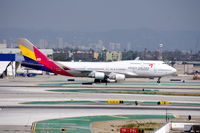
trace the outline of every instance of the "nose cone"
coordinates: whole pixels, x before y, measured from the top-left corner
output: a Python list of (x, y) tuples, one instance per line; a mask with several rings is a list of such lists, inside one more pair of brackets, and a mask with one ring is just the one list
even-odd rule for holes
[(171, 67), (171, 69), (172, 75), (176, 75), (177, 74), (177, 70), (175, 68)]

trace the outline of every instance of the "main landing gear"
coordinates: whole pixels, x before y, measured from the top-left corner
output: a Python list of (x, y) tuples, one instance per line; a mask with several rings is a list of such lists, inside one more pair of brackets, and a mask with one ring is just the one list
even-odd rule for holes
[(157, 83), (161, 83), (160, 82), (161, 77), (159, 77), (157, 81)]
[(107, 86), (108, 80), (107, 79), (99, 80), (101, 79), (96, 79), (95, 78), (94, 83), (106, 83)]

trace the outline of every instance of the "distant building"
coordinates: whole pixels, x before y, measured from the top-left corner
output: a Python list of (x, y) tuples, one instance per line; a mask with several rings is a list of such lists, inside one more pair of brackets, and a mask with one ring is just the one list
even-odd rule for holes
[(96, 49), (101, 50), (105, 49), (104, 43), (103, 40), (99, 40), (96, 46)]
[(48, 42), (46, 40), (42, 39), (39, 40), (39, 45), (41, 49), (44, 48), (42, 49), (47, 48)]
[(121, 49), (121, 44), (120, 43), (116, 43), (110, 42), (109, 45), (109, 50), (114, 51), (120, 51)]
[(127, 45), (126, 50), (128, 51), (133, 50), (132, 47), (132, 46), (131, 42), (128, 42)]
[(64, 46), (64, 41), (62, 37), (58, 37), (57, 40), (57, 48), (63, 48)]
[(196, 72), (196, 71), (200, 72), (200, 61), (176, 61), (176, 64), (175, 62), (174, 67), (177, 69), (177, 73), (180, 74), (192, 74)]
[(76, 51), (78, 52), (74, 52), (73, 55), (73, 60), (78, 61), (93, 61), (93, 52), (91, 51), (87, 52), (83, 51)]
[(64, 53), (66, 52), (59, 52), (57, 53), (53, 53), (53, 60), (56, 61), (69, 61), (70, 60), (68, 52)]
[(7, 44), (0, 44), (0, 49), (5, 48), (7, 48)]
[(120, 51), (121, 49), (121, 44), (119, 43), (114, 44), (116, 45), (116, 50)]
[(15, 48), (1, 48), (0, 51), (1, 54), (9, 54), (7, 53), (13, 54), (20, 53), (20, 49), (18, 48), (19, 49)]
[(122, 59), (122, 52), (119, 52), (113, 51), (111, 52), (106, 52), (106, 61), (118, 61)]
[(94, 60), (98, 60), (100, 53), (98, 52), (93, 52), (93, 58)]
[(106, 54), (107, 50), (105, 49), (101, 50), (101, 52), (99, 54), (98, 60), (101, 61), (106, 61)]
[[(1, 54), (9, 54), (7, 53), (12, 54), (19, 54), (20, 53), (20, 49), (18, 48), (1, 48), (0, 51)], [(51, 58), (53, 54), (53, 50), (51, 49), (40, 49), (41, 52), (47, 56)]]
[(74, 57), (73, 56), (73, 52), (69, 51), (68, 52), (69, 59), (70, 58)]
[(162, 54), (164, 45), (162, 44), (160, 44), (159, 47), (159, 53), (158, 60), (163, 60), (163, 54), (162, 56), (163, 52)]

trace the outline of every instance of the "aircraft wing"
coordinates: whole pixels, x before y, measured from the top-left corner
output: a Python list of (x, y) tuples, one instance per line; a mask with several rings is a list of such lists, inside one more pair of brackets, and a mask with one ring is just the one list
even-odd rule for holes
[[(99, 70), (95, 72), (101, 72), (106, 74), (104, 75), (108, 75), (107, 76), (111, 74), (112, 73), (119, 74), (123, 74), (128, 77), (131, 76), (138, 76), (138, 74), (131, 72), (113, 72), (107, 71)], [(94, 70), (82, 69), (72, 69), (70, 70), (77, 71), (80, 73), (84, 74), (89, 75), (94, 72)]]
[(131, 72), (126, 72), (125, 75), (130, 76), (138, 76), (138, 74)]
[(80, 72), (80, 73), (89, 75), (89, 74), (94, 71), (91, 70), (79, 69), (71, 69), (71, 70)]
[[(70, 69), (73, 71), (78, 71), (80, 73), (89, 75), (91, 73), (95, 71), (95, 70), (83, 69)], [(101, 72), (106, 74), (106, 75), (110, 73), (111, 72), (101, 71), (96, 71), (97, 72)]]

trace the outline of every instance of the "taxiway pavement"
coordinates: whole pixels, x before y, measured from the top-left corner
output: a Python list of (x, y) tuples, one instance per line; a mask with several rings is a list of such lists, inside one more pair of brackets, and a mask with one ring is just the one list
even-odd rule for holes
[[(26, 105), (20, 104), (24, 102), (39, 101), (54, 101), (77, 100), (115, 100), (138, 101), (162, 101), (179, 102), (196, 103), (200, 103), (200, 96), (188, 96), (166, 95), (158, 95), (136, 94), (127, 94), (105, 93), (71, 92), (55, 92), (47, 91), (45, 90), (60, 89), (84, 89), (88, 88), (93, 89), (106, 89), (112, 88), (121, 89), (125, 88), (132, 89), (141, 89), (145, 88), (150, 89), (161, 91), (171, 92), (200, 93), (200, 82), (184, 78), (187, 81), (184, 83), (179, 82), (175, 83), (170, 83), (169, 78), (163, 79), (163, 84), (159, 85), (156, 84), (156, 81), (147, 79), (131, 79), (118, 85), (110, 85), (106, 86), (106, 84), (85, 86), (80, 84), (66, 84), (63, 86), (55, 86), (61, 83), (67, 83), (66, 77), (58, 76), (47, 77), (39, 76), (40, 77), (28, 78), (4, 79), (0, 79), (0, 119), (1, 117), (0, 125), (29, 125), (36, 121), (55, 118), (84, 116), (101, 115), (136, 114), (145, 114), (166, 115), (166, 111), (168, 114), (181, 115), (190, 115), (200, 117), (199, 111), (199, 107), (190, 106), (186, 106), (176, 107), (178, 109), (173, 109), (170, 107), (164, 106), (159, 108), (154, 106), (148, 108), (131, 105), (80, 105), (78, 104), (73, 106), (64, 104), (54, 105)], [(89, 81), (92, 79), (77, 79), (77, 82)], [(41, 86), (41, 84), (54, 84), (54, 86), (45, 86)], [(92, 108), (86, 106), (93, 106)]]

